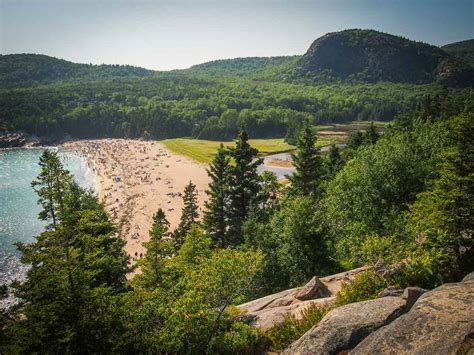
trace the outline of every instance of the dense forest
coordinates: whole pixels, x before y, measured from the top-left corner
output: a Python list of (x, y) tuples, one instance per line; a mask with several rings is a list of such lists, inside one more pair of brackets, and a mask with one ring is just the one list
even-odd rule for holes
[(129, 66), (77, 64), (41, 55), (5, 55), (0, 57), (0, 130), (20, 130), (53, 140), (69, 137), (146, 137), (153, 138), (190, 137), (213, 139), (230, 139), (236, 136), (240, 125), (245, 125), (251, 137), (283, 137), (294, 134), (305, 124), (346, 122), (356, 120), (392, 120), (399, 114), (412, 110), (422, 101), (449, 91), (461, 91), (472, 84), (473, 68), (464, 59), (434, 46), (371, 30), (348, 30), (328, 34), (316, 40), (304, 56), (257, 58), (241, 58), (215, 61), (194, 66), (188, 69), (168, 72), (157, 72)]
[(79, 64), (43, 55), (21, 54), (16, 54), (12, 55), (0, 55), (0, 85), (5, 86), (23, 86), (25, 87), (57, 81), (80, 81), (107, 80), (115, 78), (128, 77), (141, 77), (153, 75), (153, 71), (142, 68), (125, 65), (103, 65)]
[(82, 83), (61, 83), (38, 87), (9, 90), (0, 92), (0, 121), (10, 130), (19, 129), (38, 135), (56, 135), (57, 139), (69, 135), (75, 137), (141, 137), (164, 138), (189, 136), (212, 139), (229, 139), (236, 136), (240, 124), (246, 125), (252, 137), (285, 137), (288, 130), (300, 126), (307, 121), (311, 123), (344, 122), (355, 120), (392, 120), (397, 113), (413, 109), (422, 98), (443, 91), (441, 87), (433, 85), (423, 85), (382, 83), (374, 85), (368, 84), (338, 84), (314, 86), (302, 84), (271, 82), (255, 82), (250, 80), (234, 78), (201, 78), (176, 74), (163, 74), (157, 77), (142, 79), (128, 79)]
[[(377, 266), (341, 288), (333, 307), (373, 298), (388, 285), (432, 288), (442, 283), (459, 280), (474, 268), (473, 222), (474, 218), (474, 92), (446, 92), (422, 101), (414, 110), (402, 114), (381, 137), (372, 125), (364, 133), (355, 132), (342, 152), (335, 145), (325, 156), (316, 148), (317, 136), (308, 124), (299, 131), (293, 159), (296, 171), (287, 185), (281, 185), (271, 173), (257, 174), (258, 151), (248, 144), (248, 131), (241, 129), (234, 147), (219, 149), (208, 170), (211, 181), (203, 217), (199, 215), (195, 187), (190, 181), (183, 194), (184, 205), (179, 227), (171, 232), (164, 210), (155, 213), (144, 257), (133, 266), (123, 250), (123, 243), (95, 196), (77, 186), (54, 152), (47, 150), (40, 159), (41, 172), (32, 184), (43, 210), (38, 216), (49, 224), (33, 244), (19, 244), (23, 262), (31, 265), (27, 280), (12, 285), (21, 302), (14, 309), (1, 315), (0, 352), (5, 353), (216, 353), (256, 353), (284, 348), (322, 318), (330, 309), (311, 307), (301, 322), (291, 319), (267, 331), (259, 330), (234, 306), (254, 298), (301, 284), (314, 275), (323, 275), (362, 265)], [(125, 274), (138, 265), (142, 272), (127, 282)]]
[(443, 50), (468, 63), (472, 66), (474, 66), (474, 39), (457, 42), (445, 45), (441, 47)]

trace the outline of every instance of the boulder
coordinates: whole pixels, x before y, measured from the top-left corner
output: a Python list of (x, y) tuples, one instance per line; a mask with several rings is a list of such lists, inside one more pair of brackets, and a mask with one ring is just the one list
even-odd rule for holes
[(388, 296), (382, 298), (356, 303), (346, 305), (335, 309), (328, 313), (324, 319), (312, 328), (286, 350), (285, 349), (284, 354), (332, 354), (351, 349), (372, 332), (387, 324), (405, 312), (405, 301), (400, 297), (394, 297)]
[(374, 332), (362, 341), (351, 353), (355, 355), (362, 354), (384, 354), (388, 353), (399, 354), (469, 354), (474, 352), (474, 272), (459, 283), (445, 284), (431, 291), (424, 293), (415, 303), (411, 310), (388, 325)]
[(403, 294), (404, 290), (396, 287), (394, 286), (390, 286), (386, 288), (383, 291), (379, 292), (378, 297), (379, 298), (390, 296), (397, 297), (401, 296)]
[(301, 319), (301, 312), (308, 307), (312, 305), (323, 306), (321, 307), (332, 306), (335, 302), (335, 297), (330, 297), (326, 298), (322, 298), (313, 300), (301, 301), (296, 301), (289, 305), (278, 307), (270, 307), (250, 314), (255, 317), (255, 321), (253, 324), (254, 326), (263, 330), (267, 330), (278, 324), (281, 324), (285, 319), (285, 317), (292, 315), (297, 319)]
[(326, 286), (322, 283), (318, 277), (314, 276), (295, 296), (296, 299), (301, 300), (306, 300), (318, 298), (329, 297), (330, 293)]
[(24, 133), (20, 132), (0, 132), (0, 148), (6, 148), (19, 147), (23, 146), (27, 143), (28, 139), (28, 138)]
[(351, 282), (362, 271), (368, 269), (365, 267), (359, 268), (336, 274), (319, 278), (315, 276), (304, 286), (286, 290), (260, 298), (238, 306), (240, 310), (244, 312), (255, 319), (254, 326), (264, 329), (269, 329), (274, 325), (283, 322), (286, 316), (291, 314), (300, 319), (302, 310), (312, 304), (324, 306), (333, 305), (335, 302), (335, 296), (340, 289), (343, 282)]
[(409, 311), (421, 295), (428, 291), (427, 290), (419, 287), (406, 287), (402, 295), (402, 297), (406, 302), (406, 309)]
[(474, 272), (471, 272), (471, 273), (465, 276), (462, 280), (463, 284), (465, 282), (469, 282), (474, 281)]

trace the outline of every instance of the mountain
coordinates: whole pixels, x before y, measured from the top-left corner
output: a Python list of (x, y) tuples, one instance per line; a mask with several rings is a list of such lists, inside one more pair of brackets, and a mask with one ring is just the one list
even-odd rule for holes
[(273, 57), (249, 57), (229, 59), (216, 60), (192, 66), (184, 72), (196, 74), (202, 74), (218, 76), (232, 76), (258, 78), (267, 77), (271, 76), (273, 73), (282, 72), (285, 67), (291, 66), (302, 56), (277, 56)]
[[(315, 40), (303, 56), (252, 57), (217, 60), (196, 65), (184, 70), (177, 70), (170, 72), (185, 76), (204, 75), (210, 77), (237, 77), (262, 81), (301, 81), (311, 84), (322, 84), (340, 81), (348, 83), (361, 82), (387, 82), (416, 84), (439, 83), (444, 85), (466, 87), (474, 84), (474, 69), (472, 65), (474, 57), (474, 40), (455, 43), (440, 48), (432, 45), (373, 30), (352, 29), (327, 34)], [(56, 81), (96, 81), (127, 77), (131, 78), (155, 76), (157, 72), (134, 66), (78, 64), (44, 55), (28, 54), (15, 54), (11, 55), (0, 55), (0, 85), (9, 86), (25, 86), (48, 83)]]
[(308, 50), (296, 63), (296, 71), (298, 75), (318, 80), (331, 78), (369, 82), (376, 82), (380, 81), (414, 83), (419, 84), (424, 83), (437, 82), (453, 86), (462, 86), (471, 85), (474, 77), (472, 69), (466, 63), (437, 47), (420, 42), (416, 42), (402, 37), (371, 30), (365, 30), (351, 29), (327, 34), (314, 41)]
[(471, 40), (467, 40), (453, 43), (442, 46), (441, 49), (462, 60), (468, 63), (472, 66), (474, 66), (474, 39), (469, 39)]
[(11, 54), (9, 55), (0, 55), (0, 85), (14, 85), (27, 86), (42, 83), (48, 83), (53, 81), (84, 80), (99, 80), (126, 77), (141, 77), (154, 75), (154, 71), (148, 70), (143, 68), (126, 65), (103, 65), (81, 64), (74, 63), (64, 60), (44, 55), (30, 54)]

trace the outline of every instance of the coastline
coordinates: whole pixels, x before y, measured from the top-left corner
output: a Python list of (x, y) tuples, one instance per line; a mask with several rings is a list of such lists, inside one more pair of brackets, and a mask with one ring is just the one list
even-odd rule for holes
[(183, 156), (171, 152), (162, 144), (156, 141), (152, 141), (133, 139), (98, 139), (96, 140), (81, 140), (67, 141), (58, 145), (60, 149), (68, 150), (85, 159), (96, 176), (95, 190), (111, 219), (117, 226), (120, 234), (126, 242), (124, 249), (131, 256), (132, 260), (138, 259), (145, 251), (142, 243), (149, 240), (148, 232), (151, 228), (153, 215), (159, 208), (163, 209), (170, 224), (170, 231), (178, 226), (183, 205), (181, 196), (185, 186), (190, 180), (197, 186), (199, 209), (201, 218), (209, 180), (204, 165)]

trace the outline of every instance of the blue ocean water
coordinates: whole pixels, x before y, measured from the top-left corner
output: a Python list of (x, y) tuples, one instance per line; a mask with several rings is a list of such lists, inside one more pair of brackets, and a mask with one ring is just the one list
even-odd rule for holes
[[(19, 263), (19, 254), (15, 246), (15, 242), (33, 242), (35, 236), (39, 234), (44, 228), (45, 223), (37, 219), (40, 208), (37, 203), (38, 197), (31, 186), (31, 181), (35, 179), (40, 170), (38, 163), (40, 157), (44, 149), (36, 148), (14, 149), (0, 150), (0, 284), (7, 283), (15, 278), (22, 279), (25, 273), (25, 267)], [(81, 157), (66, 151), (60, 151), (60, 156), (65, 166), (74, 176), (76, 181), (83, 187), (91, 188), (95, 187), (95, 175), (88, 167), (85, 160)]]

